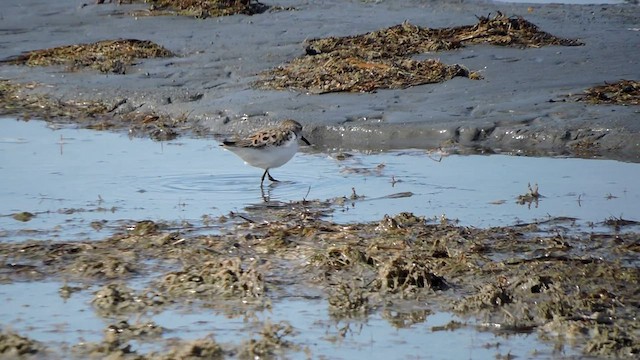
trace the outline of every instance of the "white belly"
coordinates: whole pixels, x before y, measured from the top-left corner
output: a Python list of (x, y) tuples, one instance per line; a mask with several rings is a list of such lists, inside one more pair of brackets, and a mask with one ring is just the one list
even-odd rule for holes
[(233, 152), (241, 158), (248, 164), (252, 166), (264, 169), (268, 169), (280, 167), (289, 161), (294, 156), (298, 149), (298, 143), (296, 137), (292, 137), (292, 139), (280, 146), (266, 146), (261, 148), (241, 147), (227, 147), (227, 149)]

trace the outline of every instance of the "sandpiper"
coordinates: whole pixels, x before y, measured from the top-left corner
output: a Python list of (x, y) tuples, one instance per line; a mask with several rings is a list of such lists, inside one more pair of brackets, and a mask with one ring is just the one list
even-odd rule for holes
[(302, 125), (296, 121), (288, 119), (281, 122), (278, 126), (261, 130), (243, 139), (235, 141), (224, 140), (221, 146), (233, 152), (245, 161), (245, 163), (265, 170), (261, 179), (261, 188), (266, 175), (273, 182), (278, 182), (269, 173), (270, 169), (279, 167), (285, 164), (294, 156), (298, 149), (298, 140), (301, 140), (308, 145), (310, 145), (309, 141), (302, 136)]

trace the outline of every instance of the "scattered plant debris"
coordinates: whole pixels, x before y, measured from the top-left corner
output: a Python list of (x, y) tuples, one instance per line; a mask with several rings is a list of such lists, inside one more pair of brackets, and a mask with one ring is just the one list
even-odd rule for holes
[(530, 183), (528, 185), (528, 192), (524, 194), (518, 196), (516, 202), (521, 205), (528, 204), (530, 207), (532, 203), (536, 203), (536, 208), (540, 199), (542, 195), (539, 193), (538, 184), (536, 184), (532, 187)]
[(367, 294), (365, 286), (359, 286), (355, 282), (352, 284), (343, 283), (331, 289), (331, 293), (328, 299), (330, 314), (337, 318), (360, 316), (364, 316), (372, 311)]
[(117, 113), (112, 110), (127, 101), (119, 101), (115, 105), (96, 101), (77, 101), (73, 100), (65, 101), (53, 98), (38, 92), (39, 84), (23, 84), (5, 80), (0, 80), (0, 115), (14, 115), (24, 119), (39, 118), (48, 121), (72, 120), (87, 128), (97, 130), (108, 130), (127, 129), (132, 136), (147, 136), (158, 141), (174, 140), (178, 135), (178, 128), (188, 121), (186, 115), (175, 117), (154, 112), (143, 112), (135, 111), (123, 113)]
[(210, 17), (228, 16), (238, 14), (248, 15), (261, 14), (271, 7), (256, 0), (145, 0), (145, 3), (150, 3), (149, 9), (145, 11), (137, 11), (132, 14), (138, 16), (147, 15), (151, 16), (166, 15), (176, 15), (185, 16), (203, 19)]
[(577, 40), (559, 38), (539, 30), (537, 26), (518, 16), (508, 17), (499, 12), (493, 17), (478, 17), (478, 24), (472, 25), (437, 29), (423, 28), (406, 22), (402, 24), (360, 35), (341, 37), (333, 37), (309, 40), (306, 47), (307, 55), (336, 52), (349, 52), (352, 56), (368, 59), (403, 57), (420, 53), (450, 50), (469, 44), (485, 43), (500, 46), (537, 47), (549, 45), (576, 46), (584, 44)]
[(174, 344), (168, 352), (164, 354), (154, 354), (149, 358), (166, 360), (177, 359), (204, 359), (221, 360), (227, 358), (232, 357), (233, 353), (226, 352), (220, 344), (216, 342), (212, 335), (193, 341), (185, 341)]
[(630, 80), (621, 80), (614, 83), (605, 83), (605, 85), (600, 85), (592, 87), (586, 90), (584, 95), (579, 96), (579, 100), (588, 102), (594, 104), (607, 104), (630, 105), (640, 105), (640, 81)]
[(305, 90), (311, 93), (319, 94), (333, 92), (369, 92), (381, 88), (399, 89), (421, 84), (442, 82), (457, 76), (469, 77), (469, 70), (459, 65), (447, 65), (435, 60), (430, 59), (421, 61), (401, 58), (370, 60), (366, 61), (357, 57), (345, 57), (337, 53), (330, 53), (321, 55), (300, 57), (285, 65), (266, 74), (269, 78), (260, 83), (260, 87), (281, 90), (290, 88), (298, 90)]
[(638, 221), (625, 219), (621, 217), (615, 218), (617, 217), (611, 217), (604, 221), (605, 225), (613, 227), (616, 231), (619, 231), (622, 227), (627, 226), (631, 226), (640, 224), (640, 222)]
[[(569, 238), (534, 224), (483, 229), (460, 226), (449, 220), (428, 219), (406, 212), (369, 223), (338, 224), (327, 220), (327, 207), (340, 206), (340, 201), (303, 200), (269, 206), (246, 208), (244, 214), (220, 218), (228, 232), (218, 235), (193, 235), (149, 221), (140, 221), (129, 230), (102, 240), (67, 242), (32, 241), (0, 243), (0, 278), (2, 282), (68, 280), (98, 284), (92, 304), (98, 315), (107, 318), (162, 311), (169, 305), (186, 304), (223, 311), (225, 315), (251, 321), (253, 312), (269, 309), (272, 300), (289, 294), (292, 285), (297, 293), (324, 294), (332, 320), (364, 318), (377, 311), (394, 326), (403, 327), (424, 321), (433, 310), (453, 311), (464, 317), (475, 317), (488, 327), (520, 332), (538, 332), (540, 336), (562, 342), (558, 335), (575, 332), (574, 340), (587, 355), (636, 356), (640, 347), (637, 329), (638, 293), (631, 285), (640, 282), (638, 255), (639, 235), (632, 232), (591, 235), (579, 233)], [(259, 337), (246, 340), (237, 348), (224, 347), (211, 340), (175, 343), (162, 353), (134, 355), (168, 359), (177, 354), (207, 353), (212, 356), (269, 357), (301, 348), (288, 338), (294, 330), (289, 324), (265, 322)], [(137, 337), (156, 336), (160, 329), (120, 322), (110, 326), (102, 342), (77, 349), (83, 354), (134, 354), (129, 341)], [(537, 191), (530, 185), (529, 194), (533, 198)], [(555, 222), (576, 220), (557, 218)]]
[(30, 212), (24, 211), (22, 212), (14, 213), (12, 216), (12, 218), (18, 221), (24, 222), (28, 222), (29, 221), (36, 215)]
[(167, 274), (162, 280), (160, 285), (163, 290), (175, 296), (194, 296), (207, 298), (224, 297), (259, 298), (263, 296), (265, 292), (264, 276), (259, 270), (255, 262), (245, 266), (240, 258), (232, 258), (219, 261), (213, 261), (188, 267), (184, 270)]
[(62, 65), (67, 66), (69, 71), (74, 71), (88, 67), (106, 73), (125, 74), (128, 66), (132, 65), (135, 59), (172, 57), (173, 53), (165, 48), (150, 41), (131, 39), (123, 39), (119, 40), (105, 40), (87, 44), (71, 45), (31, 51), (15, 57), (1, 60), (0, 63), (14, 64), (32, 66), (41, 66)]
[(23, 358), (29, 356), (41, 356), (45, 351), (45, 347), (37, 341), (22, 336), (10, 331), (0, 331), (0, 357), (8, 359), (13, 358)]
[(242, 345), (240, 352), (240, 358), (246, 359), (269, 358), (276, 357), (278, 353), (288, 349), (297, 348), (294, 343), (286, 339), (294, 333), (294, 329), (288, 322), (284, 321), (277, 323), (266, 321), (260, 332), (260, 338), (256, 339), (253, 338)]
[(421, 60), (412, 60), (409, 56), (420, 53), (450, 50), (470, 44), (485, 43), (502, 46), (536, 47), (550, 45), (576, 46), (583, 44), (577, 40), (559, 38), (538, 29), (535, 25), (520, 17), (508, 17), (500, 13), (493, 17), (480, 17), (476, 25), (437, 29), (424, 28), (405, 22), (398, 25), (356, 36), (336, 37), (309, 40), (306, 45), (306, 56), (299, 57), (288, 63), (275, 69), (262, 73), (263, 78), (255, 83), (256, 87), (268, 89), (294, 89), (318, 94), (332, 92), (369, 92), (378, 89), (396, 89), (429, 83), (443, 82), (457, 76), (462, 76), (477, 80), (483, 77), (477, 72), (470, 71), (461, 65), (447, 65), (433, 59)]

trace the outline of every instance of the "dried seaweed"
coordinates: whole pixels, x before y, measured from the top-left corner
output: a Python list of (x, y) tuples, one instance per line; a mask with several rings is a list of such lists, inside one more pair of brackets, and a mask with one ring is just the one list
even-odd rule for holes
[(500, 13), (493, 17), (480, 17), (478, 23), (474, 25), (436, 29), (424, 28), (405, 22), (399, 25), (394, 26), (360, 35), (309, 40), (306, 49), (307, 54), (312, 55), (344, 50), (351, 52), (353, 56), (359, 56), (367, 59), (401, 57), (419, 53), (449, 50), (461, 47), (466, 44), (477, 44), (482, 43), (503, 46), (538, 47), (546, 45), (578, 46), (584, 44), (578, 40), (559, 38), (539, 30), (536, 25), (518, 16), (508, 17)]
[(187, 296), (191, 295), (206, 298), (214, 298), (218, 296), (229, 297), (237, 296), (251, 298), (261, 298), (265, 292), (264, 276), (255, 262), (245, 265), (240, 258), (231, 258), (222, 260), (211, 261), (188, 267), (183, 270), (167, 274), (159, 285), (164, 291), (177, 296)]
[(0, 61), (2, 63), (35, 66), (65, 65), (72, 71), (88, 67), (106, 73), (125, 74), (127, 66), (131, 65), (135, 59), (167, 57), (175, 56), (172, 52), (157, 44), (150, 41), (131, 39), (121, 39), (119, 40), (107, 40), (86, 44), (71, 45), (31, 51), (18, 56)]
[(460, 43), (453, 43), (445, 37), (434, 35), (434, 30), (419, 27), (406, 22), (402, 24), (356, 36), (336, 37), (309, 40), (305, 50), (308, 55), (315, 55), (334, 52), (347, 52), (351, 56), (370, 60), (373, 59), (402, 57), (418, 53), (448, 50), (460, 47)]
[[(225, 16), (238, 14), (251, 15), (263, 13), (270, 7), (257, 1), (247, 0), (147, 0), (147, 2), (152, 4), (148, 12), (149, 15), (166, 15), (171, 14), (201, 18)], [(140, 13), (135, 14), (140, 16)]]
[(454, 42), (460, 42), (464, 44), (475, 44), (482, 43), (503, 46), (528, 47), (538, 47), (550, 45), (573, 46), (579, 46), (584, 44), (576, 39), (570, 39), (560, 38), (538, 29), (536, 25), (519, 16), (508, 17), (498, 11), (496, 16), (492, 18), (488, 17), (480, 17), (478, 23), (472, 26), (463, 26), (454, 28), (450, 30), (444, 29), (437, 30), (441, 37), (448, 37)]
[(0, 356), (7, 359), (14, 358), (31, 358), (36, 354), (41, 355), (46, 354), (46, 350), (43, 344), (30, 338), (22, 336), (10, 330), (2, 330), (0, 333)]
[[(61, 243), (53, 241), (0, 242), (0, 281), (11, 281), (59, 279), (101, 284), (90, 303), (98, 315), (109, 318), (164, 311), (165, 307), (180, 304), (196, 304), (221, 311), (227, 316), (247, 320), (270, 305), (270, 299), (278, 300), (293, 294), (323, 293), (333, 320), (365, 318), (375, 312), (398, 328), (425, 321), (432, 308), (452, 311), (464, 317), (474, 317), (501, 330), (534, 332), (563, 346), (569, 335), (586, 354), (626, 357), (636, 356), (640, 348), (640, 337), (637, 330), (638, 294), (636, 285), (640, 280), (637, 257), (640, 233), (615, 231), (596, 236), (585, 233), (562, 237), (555, 226), (548, 230), (535, 225), (483, 229), (459, 226), (406, 213), (385, 217), (378, 222), (339, 224), (325, 219), (325, 205), (339, 203), (335, 200), (293, 201), (285, 206), (247, 208), (240, 221), (224, 218), (229, 230), (219, 235), (190, 235), (188, 231), (169, 229), (149, 221), (141, 221), (129, 232), (103, 239)], [(213, 357), (279, 357), (280, 353), (301, 350), (289, 338), (294, 329), (285, 322), (273, 324), (267, 321), (262, 327), (256, 322), (251, 338), (232, 348), (212, 341), (174, 343), (166, 354), (150, 353), (149, 358), (181, 358), (192, 352)], [(157, 341), (162, 329), (138, 327), (120, 323), (109, 327), (109, 334), (102, 343), (87, 347), (82, 353), (113, 357), (131, 354), (130, 341), (148, 334)], [(123, 264), (135, 263), (135, 273), (114, 273), (114, 279), (82, 269), (94, 267), (97, 258), (114, 259)], [(619, 226), (630, 221), (622, 219), (612, 219)], [(145, 280), (142, 290), (134, 290), (132, 284), (140, 285)], [(17, 338), (17, 345), (22, 346), (24, 339)], [(257, 222), (247, 218), (263, 219)]]
[(539, 47), (545, 45), (557, 45), (574, 46), (583, 44), (577, 40), (559, 38), (539, 30), (537, 26), (520, 17), (508, 17), (500, 13), (493, 17), (480, 17), (476, 25), (437, 29), (424, 28), (405, 22), (399, 25), (355, 36), (333, 37), (309, 40), (306, 45), (306, 56), (299, 57), (279, 68), (261, 73), (264, 78), (256, 83), (256, 87), (270, 89), (284, 89), (291, 88), (316, 93), (322, 93), (342, 91), (364, 92), (387, 88), (395, 89), (428, 83), (444, 82), (458, 75), (481, 80), (479, 73), (470, 71), (460, 65), (447, 65), (432, 59), (420, 61), (408, 59), (409, 56), (420, 53), (450, 50), (469, 44), (485, 43), (502, 46)]
[(595, 104), (609, 104), (632, 105), (640, 105), (640, 81), (630, 80), (621, 80), (614, 83), (595, 86), (585, 90), (585, 95), (580, 100), (586, 101)]
[(386, 60), (364, 60), (358, 57), (345, 56), (341, 53), (332, 53), (314, 56), (300, 57), (285, 66), (273, 70), (267, 73), (269, 77), (260, 83), (259, 87), (280, 90), (290, 88), (308, 91), (312, 93), (323, 93), (344, 91), (359, 92), (366, 92), (381, 88), (397, 89), (421, 84), (442, 82), (457, 76), (469, 77), (469, 70), (459, 65), (447, 65), (436, 60), (430, 59), (421, 61), (401, 58)]

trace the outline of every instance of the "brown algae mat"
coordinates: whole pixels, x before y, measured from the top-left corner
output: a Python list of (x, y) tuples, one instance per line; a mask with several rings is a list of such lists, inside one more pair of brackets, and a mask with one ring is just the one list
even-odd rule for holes
[(342, 54), (333, 53), (297, 58), (285, 66), (269, 73), (274, 78), (260, 82), (258, 86), (262, 88), (306, 90), (311, 93), (319, 94), (333, 92), (367, 92), (386, 88), (395, 89), (430, 83), (437, 83), (449, 80), (456, 76), (471, 77), (472, 75), (467, 69), (459, 65), (447, 65), (437, 60), (430, 59), (421, 61), (409, 59), (364, 60), (358, 57), (347, 57)]
[(471, 44), (488, 44), (502, 46), (527, 47), (538, 47), (551, 45), (572, 46), (584, 45), (579, 40), (559, 38), (538, 29), (536, 25), (519, 16), (508, 17), (501, 12), (492, 17), (480, 17), (475, 25), (435, 29), (419, 27), (406, 22), (402, 24), (356, 36), (336, 37), (309, 40), (306, 49), (308, 55), (338, 51), (349, 51), (367, 59), (396, 57), (428, 52), (445, 51)]
[(477, 79), (483, 78), (478, 72), (470, 71), (460, 65), (447, 65), (431, 59), (420, 61), (407, 58), (415, 54), (449, 50), (472, 44), (489, 44), (501, 46), (536, 47), (551, 45), (576, 46), (584, 44), (577, 40), (559, 38), (538, 29), (537, 26), (518, 16), (509, 17), (499, 13), (493, 17), (480, 17), (478, 23), (474, 25), (437, 29), (423, 28), (406, 22), (402, 24), (356, 36), (336, 37), (308, 40), (306, 47), (306, 55), (298, 58), (276, 69), (261, 73), (263, 79), (254, 84), (259, 88), (283, 90), (289, 88), (317, 93), (343, 91), (358, 92), (389, 88), (396, 89), (428, 83), (442, 82), (457, 76), (462, 76)]
[(149, 41), (133, 39), (121, 39), (119, 40), (106, 40), (93, 43), (63, 46), (39, 50), (34, 50), (12, 58), (1, 60), (2, 63), (33, 66), (65, 65), (71, 72), (88, 67), (106, 73), (126, 74), (126, 70), (136, 59), (169, 57), (174, 56), (172, 52), (159, 45)]
[[(365, 319), (374, 312), (405, 314), (408, 318), (388, 317), (394, 327), (424, 322), (432, 310), (450, 311), (464, 318), (477, 319), (480, 329), (497, 329), (509, 333), (536, 333), (542, 340), (579, 347), (586, 354), (598, 356), (636, 357), (640, 352), (640, 327), (636, 318), (640, 310), (640, 233), (616, 231), (627, 223), (619, 221), (610, 234), (587, 234), (565, 235), (537, 224), (481, 229), (456, 225), (446, 219), (428, 220), (409, 213), (387, 216), (377, 222), (337, 224), (324, 219), (334, 206), (351, 200), (343, 198), (322, 201), (304, 201), (256, 206), (211, 221), (225, 225), (220, 235), (191, 235), (189, 226), (174, 228), (147, 220), (101, 241), (0, 243), (0, 283), (64, 280), (59, 296), (66, 296), (94, 285), (91, 307), (99, 316), (109, 318), (161, 312), (170, 305), (191, 304), (223, 312), (227, 316), (245, 318), (249, 313), (269, 308), (272, 302), (295, 294), (322, 293), (332, 319)], [(250, 358), (302, 350), (295, 340), (295, 332), (287, 322), (256, 324), (260, 336), (243, 340), (240, 345), (218, 344), (211, 336), (194, 341), (171, 340), (164, 353), (137, 353), (130, 348), (129, 341), (158, 342), (163, 330), (156, 325), (121, 322), (110, 325), (102, 342), (72, 346), (78, 356), (132, 356), (138, 359), (171, 358), (179, 355)], [(57, 351), (7, 331), (0, 333), (3, 353)], [(135, 290), (128, 282), (143, 280), (146, 288)], [(445, 327), (450, 330), (470, 325), (454, 321)], [(412, 307), (418, 312), (405, 312)]]
[(263, 13), (270, 7), (255, 0), (146, 0), (145, 3), (149, 3), (151, 7), (146, 11), (138, 11), (133, 14), (137, 16), (144, 15), (150, 15), (154, 16), (163, 15), (174, 15), (187, 16), (197, 18), (202, 18), (234, 15), (236, 14), (251, 15)]
[(579, 96), (580, 100), (595, 104), (608, 104), (631, 105), (640, 105), (640, 81), (630, 80), (621, 80), (614, 83), (607, 83), (603, 85), (598, 85), (585, 90), (585, 95)]

